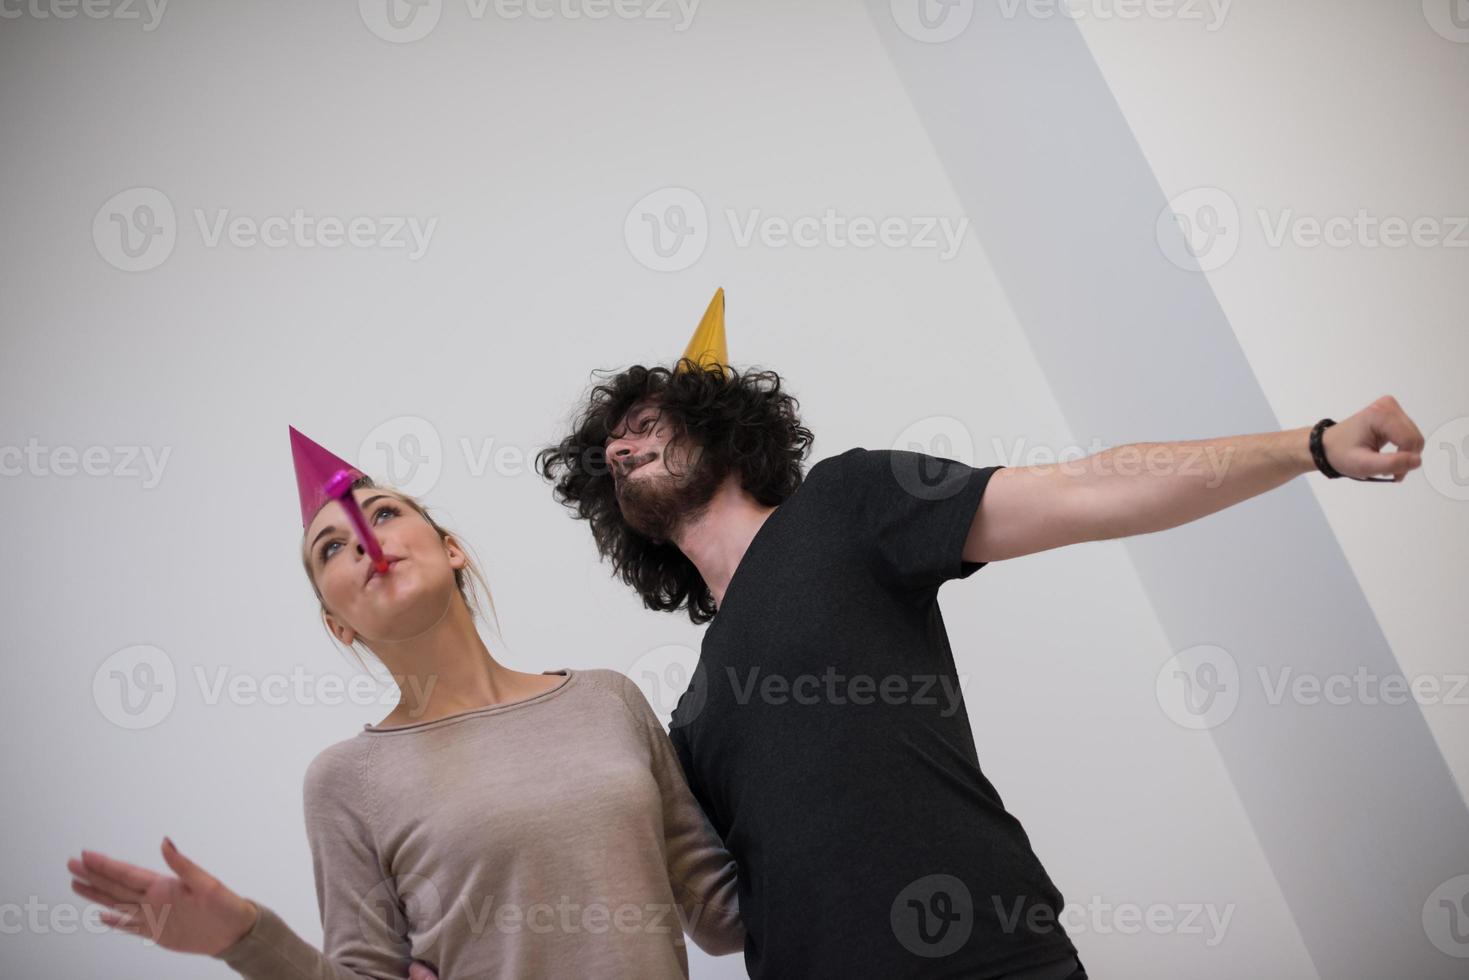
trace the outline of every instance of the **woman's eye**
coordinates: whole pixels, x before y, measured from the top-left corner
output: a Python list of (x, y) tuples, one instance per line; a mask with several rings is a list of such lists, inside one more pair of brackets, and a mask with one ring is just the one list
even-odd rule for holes
[[(334, 548), (343, 542), (332, 540), (323, 544), (319, 550), (319, 556), (322, 562), (327, 561), (335, 552)], [(373, 522), (377, 524), (383, 522), (379, 519), (385, 514), (396, 516), (400, 513), (395, 507), (388, 505), (382, 505), (373, 513)]]

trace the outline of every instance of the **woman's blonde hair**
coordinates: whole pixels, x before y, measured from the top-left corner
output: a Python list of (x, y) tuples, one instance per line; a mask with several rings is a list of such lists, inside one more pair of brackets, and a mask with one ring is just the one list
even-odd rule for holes
[[(483, 589), (498, 633), (499, 629), (498, 617), (488, 583), (467, 546), (458, 535), (440, 525), (429, 513), (428, 509), (411, 496), (392, 488), (378, 486), (369, 476), (361, 476), (352, 484), (351, 489), (368, 488), (379, 489), (410, 507), (424, 519), (437, 533), (442, 541), (452, 539), (465, 554), (465, 565), (454, 572), (457, 589), (473, 618), (483, 620), (484, 616), (479, 600), (479, 591)], [(323, 626), (334, 641), (339, 643), (326, 622), (327, 609), (311, 566), (310, 555), (303, 532), (302, 555), (303, 567), (319, 603)], [(372, 653), (360, 641), (354, 640), (350, 648), (364, 670), (369, 670), (362, 658), (362, 653)]]

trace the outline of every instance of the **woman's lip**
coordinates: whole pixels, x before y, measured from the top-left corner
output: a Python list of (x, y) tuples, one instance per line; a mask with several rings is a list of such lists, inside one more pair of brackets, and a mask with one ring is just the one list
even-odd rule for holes
[[(364, 582), (364, 589), (377, 575), (375, 568), (371, 565), (369, 565), (367, 576)], [(387, 560), (389, 569), (404, 559), (390, 556)]]

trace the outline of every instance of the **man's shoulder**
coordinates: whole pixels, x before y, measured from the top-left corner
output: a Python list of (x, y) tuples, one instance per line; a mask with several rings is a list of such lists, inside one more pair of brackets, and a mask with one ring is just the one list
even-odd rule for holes
[(810, 477), (817, 488), (811, 496), (824, 498), (833, 507), (856, 508), (865, 513), (882, 516), (893, 506), (949, 499), (969, 485), (984, 486), (975, 479), (1003, 466), (976, 467), (945, 453), (927, 452), (915, 449), (855, 447), (824, 459), (812, 467)]
[(811, 472), (815, 472), (819, 468), (840, 469), (854, 461), (860, 461), (867, 458), (870, 453), (879, 452), (858, 446), (847, 449), (842, 452), (825, 457), (813, 465)]
[(859, 446), (824, 458), (812, 466), (807, 475), (807, 480), (824, 493), (838, 495), (864, 490), (872, 485), (872, 481), (893, 473), (898, 451), (889, 449), (871, 449)]
[(811, 509), (811, 512), (839, 509), (845, 510), (851, 506), (851, 498), (869, 484), (876, 460), (872, 451), (862, 447), (854, 447), (841, 452), (826, 456), (810, 466), (801, 482), (800, 491), (804, 506), (795, 509)]
[(812, 465), (806, 475), (805, 480), (820, 483), (839, 481), (851, 473), (872, 464), (876, 458), (873, 454), (878, 452), (861, 447), (854, 447), (839, 453), (825, 457)]

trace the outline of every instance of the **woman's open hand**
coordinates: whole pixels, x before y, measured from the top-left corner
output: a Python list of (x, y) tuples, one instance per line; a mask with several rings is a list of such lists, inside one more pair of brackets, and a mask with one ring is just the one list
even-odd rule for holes
[(165, 949), (214, 956), (231, 946), (253, 928), (258, 911), (252, 903), (238, 895), (179, 853), (168, 838), (164, 838), (162, 853), (165, 861), (177, 876), (160, 874), (84, 849), (81, 860), (72, 857), (66, 864), (74, 877), (71, 888), (81, 896), (116, 911), (104, 911), (100, 919), (111, 927), (149, 938)]

